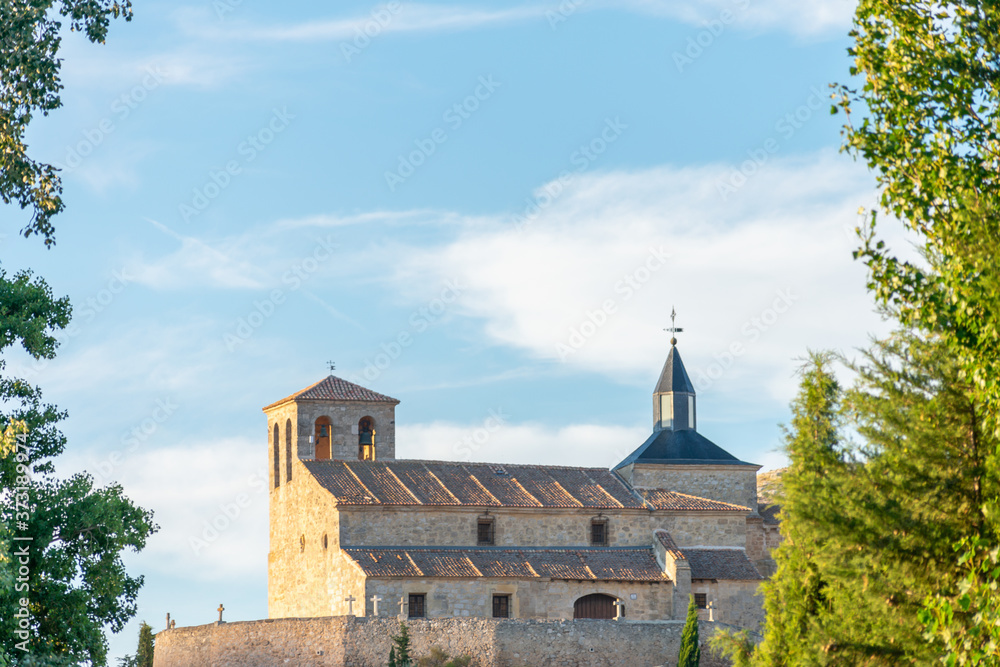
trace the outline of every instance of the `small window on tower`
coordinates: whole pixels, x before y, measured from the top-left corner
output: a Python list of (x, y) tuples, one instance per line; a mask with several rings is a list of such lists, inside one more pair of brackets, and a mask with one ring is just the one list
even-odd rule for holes
[(660, 396), (660, 420), (663, 427), (672, 427), (673, 413), (673, 398), (672, 394), (668, 394)]
[(331, 458), (332, 450), (331, 442), (332, 438), (332, 423), (330, 418), (324, 416), (316, 420), (315, 425), (315, 433), (314, 438), (315, 446), (314, 459), (319, 460), (326, 460)]
[(608, 542), (608, 522), (606, 518), (598, 518), (591, 521), (591, 544), (594, 546), (607, 546)]
[(359, 460), (375, 460), (375, 434), (374, 420), (370, 417), (364, 417), (359, 421), (358, 426), (359, 449), (358, 454)]
[(695, 606), (700, 609), (704, 609), (707, 608), (707, 593), (695, 593), (694, 596), (695, 602)]
[(693, 395), (688, 395), (688, 427), (693, 430), (695, 427), (695, 399)]
[(480, 517), (477, 523), (477, 544), (485, 546), (494, 545), (495, 541), (494, 520), (492, 517)]

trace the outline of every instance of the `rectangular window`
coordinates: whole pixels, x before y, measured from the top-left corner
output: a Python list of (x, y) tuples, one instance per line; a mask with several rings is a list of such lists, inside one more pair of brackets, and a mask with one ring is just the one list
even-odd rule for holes
[(426, 609), (425, 604), (426, 598), (426, 594), (409, 594), (408, 599), (408, 618), (426, 618)]
[(665, 395), (661, 395), (660, 414), (661, 425), (665, 428), (671, 428), (673, 419), (673, 394), (667, 394)]
[(607, 528), (607, 521), (593, 521), (591, 524), (591, 544), (597, 546), (606, 546), (608, 541)]
[(693, 430), (695, 427), (695, 413), (694, 396), (688, 395), (688, 427)]
[(493, 595), (493, 618), (510, 618), (510, 595)]
[(694, 596), (695, 602), (695, 606), (700, 609), (704, 609), (707, 608), (707, 594), (703, 593), (695, 593)]
[(477, 545), (494, 545), (495, 536), (494, 529), (494, 519), (479, 519), (477, 525)]

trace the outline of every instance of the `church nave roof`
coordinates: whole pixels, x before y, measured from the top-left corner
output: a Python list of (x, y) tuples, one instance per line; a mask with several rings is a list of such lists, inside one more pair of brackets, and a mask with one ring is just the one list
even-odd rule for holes
[(344, 552), (370, 577), (442, 577), (475, 578), (481, 577), (544, 578), (569, 580), (667, 582), (669, 577), (658, 564), (650, 547), (566, 548), (482, 547), (371, 547), (343, 547)]

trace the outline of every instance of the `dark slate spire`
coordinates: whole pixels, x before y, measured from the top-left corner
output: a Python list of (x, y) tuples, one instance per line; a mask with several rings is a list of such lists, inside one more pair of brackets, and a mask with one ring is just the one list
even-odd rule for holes
[(681, 392), (695, 394), (695, 390), (689, 378), (675, 344), (673, 344), (667, 357), (654, 393)]
[[(696, 431), (696, 391), (685, 369), (676, 345), (676, 338), (671, 338), (671, 347), (653, 395), (654, 426), (652, 435), (624, 460), (616, 466), (616, 470), (634, 463), (753, 465), (741, 461)], [(673, 326), (665, 331), (674, 333), (682, 330)]]

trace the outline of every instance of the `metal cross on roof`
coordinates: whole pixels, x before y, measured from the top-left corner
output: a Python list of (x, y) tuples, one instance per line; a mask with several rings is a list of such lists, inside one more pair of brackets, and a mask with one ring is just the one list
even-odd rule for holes
[[(665, 328), (664, 331), (674, 334), (679, 332), (683, 332), (683, 328), (676, 327), (675, 324), (676, 312), (674, 307), (672, 307), (671, 318), (671, 322), (672, 326), (669, 328)], [(677, 341), (676, 337), (672, 336), (671, 339), (671, 344), (676, 345)]]
[(331, 373), (335, 370), (335, 362), (331, 360), (329, 360), (326, 362), (328, 366)]

